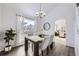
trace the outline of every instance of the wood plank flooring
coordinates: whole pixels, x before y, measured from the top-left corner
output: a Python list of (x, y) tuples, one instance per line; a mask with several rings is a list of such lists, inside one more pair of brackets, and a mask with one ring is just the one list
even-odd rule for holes
[(74, 48), (63, 45), (58, 44), (54, 46), (53, 49), (52, 51), (51, 49), (49, 56), (75, 56)]
[[(68, 47), (62, 44), (55, 43), (55, 44), (52, 50), (50, 50), (50, 52), (48, 56), (75, 56), (74, 49), (75, 48)], [(25, 50), (24, 45), (21, 46), (14, 49), (9, 53), (8, 54), (4, 54), (1, 56), (25, 56), (26, 54), (25, 55)]]

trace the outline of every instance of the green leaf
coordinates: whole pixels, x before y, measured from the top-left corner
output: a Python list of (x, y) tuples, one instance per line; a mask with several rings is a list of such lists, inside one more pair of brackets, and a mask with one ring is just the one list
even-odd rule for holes
[(15, 35), (16, 35), (15, 30), (14, 31), (11, 27), (10, 30), (6, 30), (4, 40), (6, 41), (4, 42), (9, 42), (11, 40), (15, 40), (13, 39)]

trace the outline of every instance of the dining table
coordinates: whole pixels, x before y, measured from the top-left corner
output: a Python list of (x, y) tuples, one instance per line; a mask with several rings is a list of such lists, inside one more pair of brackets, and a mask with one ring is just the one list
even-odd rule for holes
[(32, 42), (34, 46), (33, 45), (34, 52), (33, 50), (34, 55), (33, 53), (34, 56), (39, 56), (39, 44), (43, 42), (42, 41), (45, 39), (43, 38), (42, 38), (36, 35), (32, 36), (25, 36), (25, 50), (27, 54), (28, 48), (28, 41), (31, 41)]

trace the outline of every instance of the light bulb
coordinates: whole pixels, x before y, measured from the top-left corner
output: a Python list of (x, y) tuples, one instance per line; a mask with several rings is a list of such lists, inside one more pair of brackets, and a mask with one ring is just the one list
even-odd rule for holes
[(41, 9), (40, 13), (42, 14), (43, 12)]
[(46, 13), (43, 13), (44, 16), (46, 16)]
[(41, 10), (37, 12), (36, 11), (36, 16), (40, 16), (38, 17), (42, 18), (47, 15), (45, 14), (47, 13), (43, 13), (45, 12)]

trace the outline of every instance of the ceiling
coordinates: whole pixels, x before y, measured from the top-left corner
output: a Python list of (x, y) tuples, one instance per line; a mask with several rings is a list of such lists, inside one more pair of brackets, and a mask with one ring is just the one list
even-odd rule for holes
[[(40, 3), (4, 3), (0, 4), (0, 5), (5, 6), (7, 6), (15, 9), (17, 14), (20, 15), (24, 15), (24, 16), (33, 18), (37, 16), (35, 15), (36, 11), (38, 11), (40, 7)], [(42, 3), (41, 5), (43, 6), (41, 7), (43, 11), (47, 14), (48, 14), (53, 11), (53, 9), (57, 7), (60, 3)]]

